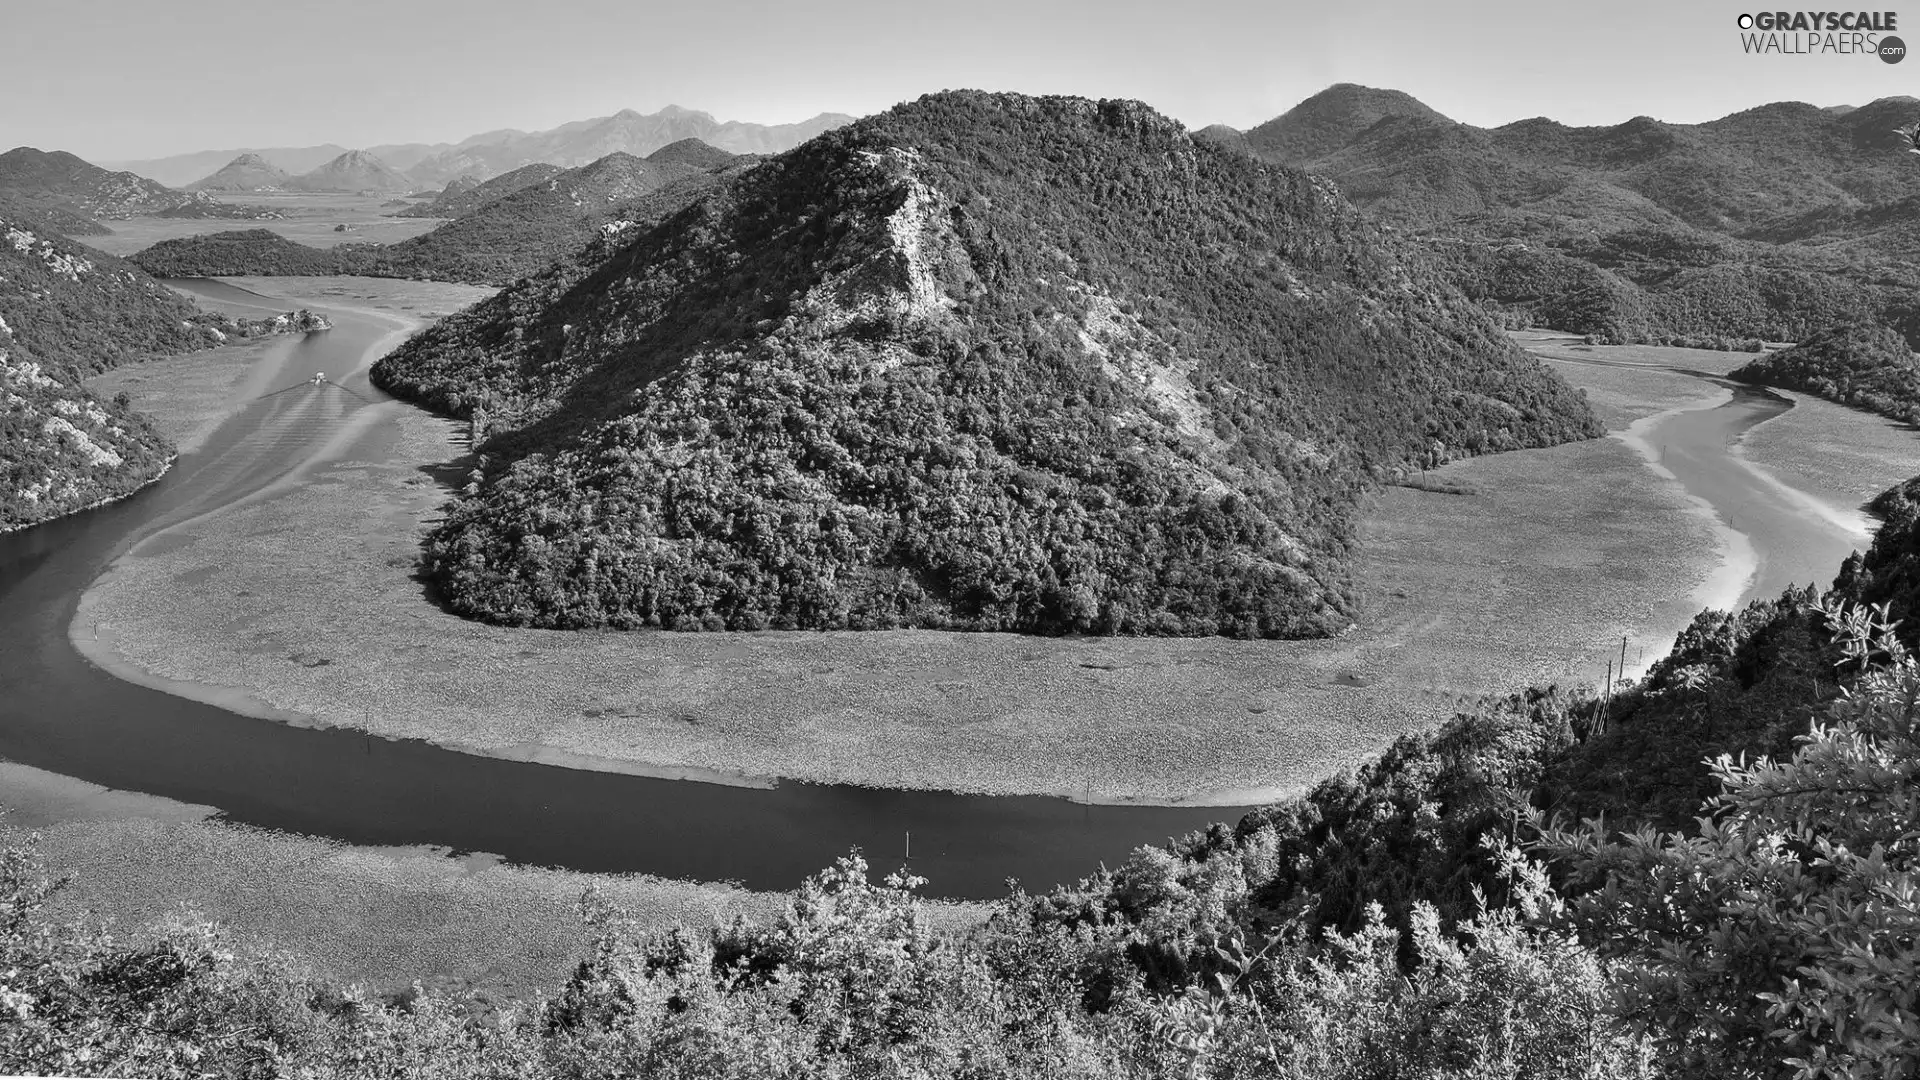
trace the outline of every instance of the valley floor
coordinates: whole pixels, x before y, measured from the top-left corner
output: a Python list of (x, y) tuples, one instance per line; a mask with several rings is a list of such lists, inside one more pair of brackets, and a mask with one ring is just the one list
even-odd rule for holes
[[(1249, 642), (1218, 639), (1061, 639), (934, 632), (752, 634), (582, 633), (505, 629), (464, 621), (433, 607), (414, 578), (418, 539), (447, 495), (435, 477), (459, 477), (457, 424), (398, 408), (380, 436), (315, 471), (307, 485), (170, 534), (122, 559), (88, 593), (74, 628), (75, 643), (123, 676), (248, 710), (547, 764), (751, 784), (790, 780), (1002, 794), (1054, 794), (1091, 801), (1245, 806), (1297, 791), (1399, 735), (1442, 719), (1459, 697), (1549, 683), (1597, 683), (1627, 634), (1631, 662), (1657, 656), (1699, 608), (1698, 594), (1723, 559), (1724, 530), (1614, 438), (1449, 465), (1432, 478), (1465, 494), (1390, 487), (1367, 510), (1359, 569), (1368, 611), (1359, 629), (1327, 642)], [(1611, 427), (1703, 397), (1703, 383), (1662, 372), (1567, 367), (1570, 379), (1592, 378), (1591, 395)], [(1911, 455), (1867, 470), (1881, 486), (1920, 470)], [(245, 283), (299, 302), (325, 303), (285, 278)], [(1730, 354), (1698, 354), (1690, 366), (1738, 359)], [(189, 370), (204, 357), (165, 362)]]
[[(77, 238), (88, 247), (124, 258), (162, 241), (226, 231), (265, 229), (308, 247), (329, 248), (346, 243), (396, 243), (423, 234), (445, 223), (441, 218), (390, 218), (392, 197), (320, 193), (219, 193), (214, 196), (221, 202), (269, 207), (285, 215), (281, 218), (220, 220), (214, 219), (140, 217), (108, 221), (109, 234)], [(347, 225), (347, 232), (336, 231), (337, 225)]]
[[(192, 680), (194, 696), (227, 697), (391, 735), (603, 768), (999, 791), (1049, 791), (1079, 798), (1247, 803), (1299, 788), (1446, 712), (1455, 695), (1506, 691), (1535, 681), (1596, 682), (1624, 631), (1650, 659), (1686, 620), (1722, 553), (1720, 531), (1616, 438), (1470, 461), (1441, 469), (1430, 478), (1463, 494), (1390, 487), (1367, 509), (1361, 574), (1369, 610), (1364, 627), (1336, 641), (1072, 640), (930, 633), (769, 635), (571, 634), (501, 630), (448, 617), (426, 601), (412, 575), (418, 536), (446, 495), (433, 477), (462, 452), (453, 424), (399, 407), (389, 431), (278, 498), (242, 508), (122, 562), (90, 592), (76, 640), (100, 627), (117, 671)], [(63, 902), (135, 925), (190, 908), (337, 977), (394, 986), (424, 976), (514, 994), (556, 982), (583, 940), (574, 906), (589, 883), (652, 926), (768, 913), (783, 899), (724, 886), (518, 868), (435, 850), (356, 848), (209, 821), (210, 810), (86, 786), (18, 766), (0, 765), (0, 785), (34, 810), (7, 823), (36, 829), (54, 870), (79, 878)], [(1749, 456), (1861, 498), (1920, 469), (1910, 431), (1808, 400), (1746, 440)], [(127, 389), (177, 437), (191, 440), (221, 416), (246, 377), (245, 355), (227, 349), (111, 373), (95, 382), (101, 393)], [(345, 305), (426, 318), (466, 299), (419, 283), (275, 279), (240, 283), (300, 303)], [(1702, 395), (1700, 382), (1655, 372), (1566, 366), (1612, 429)], [(1700, 368), (1739, 363), (1739, 355), (1606, 352), (1624, 359)], [(336, 662), (311, 669), (283, 658), (301, 649)], [(977, 917), (977, 907), (943, 908), (949, 923)], [(1567, 343), (1545, 337), (1527, 343), (1549, 353)]]

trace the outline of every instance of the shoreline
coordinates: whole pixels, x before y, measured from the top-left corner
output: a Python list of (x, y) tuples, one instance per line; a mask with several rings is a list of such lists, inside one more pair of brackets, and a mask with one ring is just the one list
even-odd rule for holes
[(158, 472), (153, 476), (128, 491), (46, 518), (18, 525), (0, 527), (0, 535), (5, 535), (59, 520), (116, 503), (131, 497), (160, 481), (170, 471), (182, 452), (177, 450), (174, 454), (168, 457)]
[[(1297, 794), (1409, 732), (1446, 720), (1464, 699), (1536, 685), (1594, 683), (1623, 633), (1643, 641), (1681, 629), (1700, 608), (1677, 597), (1724, 590), (1729, 542), (1676, 484), (1648, 484), (1642, 455), (1621, 437), (1477, 458), (1444, 468), (1452, 494), (1393, 488), (1369, 496), (1355, 584), (1366, 593), (1364, 625), (1338, 638), (1301, 642), (1155, 638), (1051, 639), (938, 631), (670, 634), (516, 630), (458, 619), (430, 603), (415, 578), (419, 539), (450, 496), (431, 476), (460, 454), (456, 423), (401, 404), (382, 404), (376, 436), (308, 460), (303, 479), (222, 507), (217, 530), (171, 525), (169, 542), (121, 558), (86, 590), (68, 627), (75, 649), (114, 676), (275, 722), (425, 742), (467, 754), (595, 771), (752, 787), (791, 783), (988, 795), (1048, 796), (1090, 805), (1242, 808)], [(1703, 404), (1681, 383), (1653, 383), (1629, 416)], [(345, 312), (366, 306), (317, 296), (316, 288), (366, 288), (319, 278), (288, 301)], [(354, 368), (365, 368), (395, 336), (385, 335)], [(386, 325), (418, 325), (418, 319), (380, 311)]]
[(1705, 497), (1686, 492), (1682, 480), (1661, 462), (1659, 449), (1646, 438), (1646, 433), (1661, 423), (1678, 415), (1721, 407), (1734, 398), (1733, 392), (1725, 389), (1636, 420), (1624, 430), (1609, 434), (1634, 450), (1648, 469), (1680, 489), (1701, 515), (1715, 524), (1720, 548), (1720, 564), (1689, 596), (1701, 608), (1731, 609), (1757, 576), (1760, 562), (1749, 537), (1722, 519), (1716, 507)]

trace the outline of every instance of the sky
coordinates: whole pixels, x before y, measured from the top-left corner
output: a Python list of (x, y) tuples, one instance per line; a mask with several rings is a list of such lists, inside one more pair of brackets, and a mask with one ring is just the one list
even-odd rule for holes
[[(736, 0), (314, 0), (193, 0), (0, 0), (0, 149), (25, 144), (108, 162), (224, 148), (451, 141), (505, 126), (533, 131), (630, 107), (646, 113), (674, 103), (730, 120), (787, 123), (827, 111), (865, 115), (927, 92), (962, 87), (1139, 99), (1194, 128), (1214, 123), (1254, 127), (1337, 81), (1403, 90), (1453, 118), (1486, 127), (1541, 114), (1574, 125), (1614, 124), (1642, 114), (1673, 122), (1698, 122), (1778, 99), (1856, 105), (1884, 96), (1920, 93), (1920, 59), (1890, 65), (1871, 54), (1746, 54), (1736, 21), (1751, 4), (1668, 0), (1575, 4), (1510, 0), (1236, 0), (1057, 2), (1041, 0), (747, 2)], [(1920, 8), (1913, 9), (1899, 28), (1920, 43)]]

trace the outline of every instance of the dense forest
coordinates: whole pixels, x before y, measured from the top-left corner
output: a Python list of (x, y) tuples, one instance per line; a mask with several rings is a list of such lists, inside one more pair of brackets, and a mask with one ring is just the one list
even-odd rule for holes
[(1918, 478), (1878, 501), (1889, 516), (1866, 556), (1851, 559), (1828, 595), (1799, 590), (1735, 613), (1706, 611), (1646, 679), (1606, 697), (1541, 689), (1483, 702), (1298, 797), (1188, 836), (1041, 896), (1014, 888), (973, 928), (933, 930), (908, 867), (875, 882), (857, 853), (807, 880), (774, 922), (642, 931), (590, 892), (581, 906), (594, 940), (567, 982), (546, 997), (506, 1004), (421, 990), (385, 997), (311, 980), (271, 957), (244, 956), (215, 926), (189, 923), (124, 939), (46, 915), (55, 888), (27, 846), (0, 857), (0, 1070), (157, 1076), (779, 1077), (1554, 1078), (1910, 1079), (1920, 1038), (1920, 955), (1913, 898), (1920, 861), (1920, 746), (1912, 719), (1920, 675), (1910, 644), (1919, 628), (1892, 622), (1920, 602)]
[(318, 276), (361, 273), (368, 269), (368, 245), (349, 244), (323, 249), (297, 243), (265, 228), (220, 231), (166, 240), (135, 253), (128, 260), (155, 277), (172, 278), (235, 276)]
[(1861, 321), (1846, 321), (1822, 329), (1800, 340), (1796, 346), (1764, 354), (1733, 372), (1731, 377), (1743, 381), (1806, 391), (1836, 402), (1877, 413), (1912, 424), (1920, 421), (1920, 366), (1907, 342), (1899, 333), (1880, 325)]
[(934, 627), (1051, 632), (1314, 636), (1343, 626), (1351, 607), (1346, 559), (1357, 492), (1422, 460), (1590, 437), (1600, 431), (1580, 396), (1524, 355), (1424, 262), (1309, 176), (1214, 149), (1139, 104), (957, 93), (931, 96), (831, 133), (747, 171), (659, 224), (602, 241), (597, 269), (539, 276), (420, 334), (372, 369), (383, 389), (475, 421), (486, 473), (427, 542), (429, 573), (455, 611), (519, 625), (702, 628)]
[(0, 310), (0, 532), (7, 532), (125, 495), (156, 478), (173, 459), (172, 448), (122, 396), (109, 403), (88, 392), (71, 366), (39, 360), (23, 345)]

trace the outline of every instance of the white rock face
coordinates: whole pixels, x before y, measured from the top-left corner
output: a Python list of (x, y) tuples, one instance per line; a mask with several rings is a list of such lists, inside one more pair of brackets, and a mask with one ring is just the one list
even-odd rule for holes
[(39, 362), (30, 360), (17, 363), (9, 363), (5, 353), (0, 353), (0, 384), (10, 384), (16, 387), (26, 389), (46, 389), (59, 385), (56, 380), (45, 374)]
[(65, 418), (56, 416), (47, 418), (43, 426), (43, 433), (54, 438), (70, 441), (91, 464), (100, 467), (115, 468), (123, 464), (123, 459), (113, 451), (94, 443), (90, 437)]
[(16, 251), (25, 254), (36, 254), (34, 245), (38, 245), (37, 255), (53, 271), (77, 283), (84, 275), (93, 272), (94, 265), (90, 260), (58, 251), (51, 241), (40, 239), (32, 232), (9, 224), (5, 237)]

